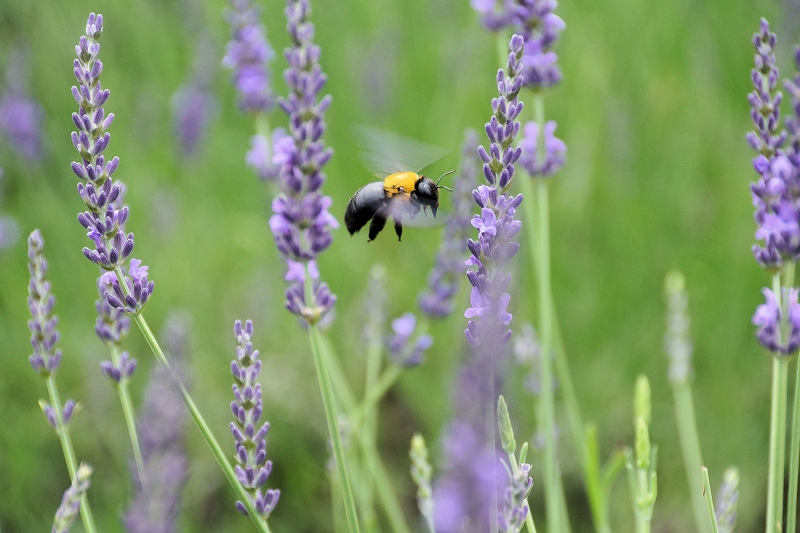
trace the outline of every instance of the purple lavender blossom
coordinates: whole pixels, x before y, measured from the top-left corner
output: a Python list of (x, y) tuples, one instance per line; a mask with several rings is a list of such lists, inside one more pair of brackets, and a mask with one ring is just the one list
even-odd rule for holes
[(482, 24), (490, 31), (496, 32), (501, 30), (512, 24), (515, 19), (516, 8), (514, 0), (471, 0), (470, 4), (480, 15)]
[(319, 64), (320, 48), (313, 43), (314, 27), (309, 20), (311, 9), (309, 0), (287, 0), (286, 14), (288, 31), (292, 45), (284, 51), (290, 67), (284, 71), (284, 77), (289, 87), (289, 97), (279, 99), (279, 106), (289, 117), (289, 134), (279, 139), (274, 146), (273, 163), (279, 166), (279, 181), (283, 191), (273, 202), (270, 223), (276, 245), (287, 261), (290, 270), (286, 279), (295, 282), (286, 290), (287, 308), (310, 323), (316, 323), (329, 312), (336, 300), (326, 285), (312, 275), (314, 302), (305, 302), (305, 274), (300, 275), (297, 267), (315, 260), (318, 254), (327, 248), (332, 240), (331, 229), (338, 227), (338, 221), (327, 211), (333, 200), (320, 192), (326, 176), (321, 168), (331, 159), (332, 149), (326, 148), (322, 137), (326, 129), (324, 114), (331, 101), (330, 95), (317, 98), (327, 79)]
[(58, 319), (53, 314), (55, 299), (50, 292), (50, 282), (46, 280), (47, 262), (43, 255), (44, 241), (38, 228), (32, 232), (28, 239), (28, 267), (30, 275), (28, 305), (32, 318), (28, 322), (28, 326), (31, 332), (31, 344), (33, 348), (33, 353), (29, 358), (31, 366), (44, 377), (48, 377), (58, 368), (62, 355), (61, 350), (56, 348), (60, 335), (57, 329)]
[[(748, 143), (759, 153), (752, 162), (761, 179), (751, 185), (753, 202), (756, 208), (755, 219), (759, 226), (755, 238), (764, 241), (765, 246), (753, 245), (753, 252), (758, 262), (767, 270), (778, 270), (785, 260), (796, 261), (800, 256), (800, 229), (796, 206), (800, 198), (797, 166), (800, 160), (796, 150), (791, 150), (788, 156), (781, 149), (788, 137), (785, 131), (779, 131), (781, 92), (777, 91), (778, 73), (774, 52), (777, 39), (774, 33), (770, 32), (769, 24), (765, 19), (761, 19), (760, 31), (753, 36), (753, 42), (756, 49), (755, 67), (750, 74), (755, 90), (748, 95), (755, 129), (747, 134)], [(797, 123), (792, 121), (792, 129)]]
[(266, 135), (259, 134), (252, 136), (250, 140), (251, 147), (246, 156), (246, 162), (248, 166), (254, 169), (258, 177), (264, 181), (275, 181), (278, 177), (280, 168), (279, 165), (273, 162), (273, 147), (279, 144), (285, 138), (291, 140), (283, 128), (276, 128), (272, 133), (272, 137), (270, 140)]
[[(261, 487), (266, 483), (272, 468), (272, 462), (266, 459), (266, 437), (270, 426), (268, 421), (258, 427), (262, 411), (262, 397), (261, 386), (256, 381), (261, 368), (258, 350), (254, 350), (252, 343), (253, 326), (251, 321), (247, 320), (244, 326), (237, 320), (234, 327), (234, 331), (237, 342), (237, 359), (231, 362), (231, 371), (234, 378), (233, 392), (236, 400), (230, 403), (234, 419), (230, 426), (235, 442), (237, 464), (235, 469), (238, 480), (248, 493), (258, 513), (266, 520), (276, 506), (280, 496), (280, 489), (266, 489), (263, 493)], [(236, 508), (247, 517), (248, 513), (242, 501), (236, 501)]]
[(485, 128), (491, 144), (488, 152), (482, 145), (477, 151), (484, 162), (483, 173), (490, 186), (482, 185), (473, 191), (473, 196), (482, 213), (473, 217), (472, 224), (478, 231), (478, 240), (468, 239), (468, 247), (472, 255), (465, 264), (478, 268), (467, 270), (467, 276), (473, 288), (470, 297), (470, 306), (465, 313), (465, 317), (470, 319), (465, 334), (471, 344), (477, 348), (483, 343), (500, 343), (496, 347), (502, 348), (508, 341), (512, 332), (508, 329), (497, 337), (488, 330), (506, 329), (511, 320), (511, 316), (506, 309), (511, 296), (505, 292), (511, 277), (502, 268), (518, 251), (519, 243), (511, 240), (520, 230), (521, 222), (514, 219), (515, 212), (522, 200), (522, 195), (509, 196), (505, 194), (512, 182), (514, 175), (514, 164), (521, 155), (522, 149), (513, 147), (513, 141), (520, 128), (520, 123), (515, 120), (522, 110), (523, 104), (516, 99), (524, 79), (520, 76), (523, 40), (521, 36), (515, 34), (509, 42), (510, 50), (506, 75), (501, 68), (498, 72), (497, 79), (500, 97), (492, 100), (494, 114)]
[[(798, 304), (798, 289), (783, 289), (782, 305), (779, 305), (776, 296), (770, 289), (765, 288), (761, 290), (767, 301), (758, 307), (752, 319), (754, 325), (760, 326), (757, 335), (759, 342), (766, 348), (776, 354), (789, 355), (794, 353), (800, 346), (800, 304)], [(781, 334), (781, 323), (785, 318), (789, 330), (785, 336)]]
[(544, 149), (540, 150), (539, 144), (541, 139), (539, 125), (533, 121), (526, 123), (523, 132), (523, 138), (519, 144), (523, 151), (519, 161), (520, 163), (532, 177), (550, 177), (560, 170), (565, 163), (566, 145), (562, 140), (555, 137), (554, 132), (557, 126), (555, 121), (546, 122), (544, 128)]
[(387, 343), (390, 358), (396, 363), (402, 366), (409, 367), (417, 366), (423, 362), (425, 352), (433, 345), (433, 339), (428, 333), (418, 335), (412, 341), (417, 325), (417, 319), (413, 313), (406, 313), (398, 318), (393, 320), (391, 324), (393, 334), (389, 336)]
[(6, 74), (6, 89), (0, 100), (0, 130), (14, 150), (18, 151), (27, 161), (43, 159), (42, 136), (44, 113), (40, 105), (31, 98), (26, 88), (29, 66), (25, 51), (16, 50), (11, 56)]
[(482, 213), (473, 217), (472, 224), (478, 231), (478, 240), (468, 240), (468, 248), (472, 254), (465, 264), (478, 268), (467, 270), (467, 276), (472, 286), (471, 303), (464, 316), (470, 319), (465, 334), (470, 343), (470, 349), (458, 374), (455, 395), (455, 418), (449, 425), (444, 442), (446, 461), (443, 474), (434, 487), (436, 529), (441, 533), (464, 531), (488, 531), (493, 517), (493, 502), (502, 497), (505, 473), (497, 455), (496, 444), (493, 436), (494, 420), (487, 420), (487, 414), (493, 413), (497, 395), (501, 392), (506, 361), (506, 345), (511, 335), (508, 325), (512, 317), (506, 310), (511, 297), (505, 292), (510, 282), (510, 275), (505, 271), (506, 263), (518, 252), (519, 244), (511, 241), (522, 225), (512, 217), (523, 198), (519, 195), (515, 197), (505, 195), (514, 178), (514, 164), (520, 156), (522, 149), (513, 147), (513, 141), (520, 128), (519, 122), (515, 120), (522, 110), (522, 103), (516, 100), (523, 81), (520, 74), (524, 42), (520, 35), (511, 37), (507, 71), (498, 70), (497, 80), (500, 96), (492, 100), (493, 116), (485, 128), (491, 144), (488, 151), (483, 146), (477, 150), (484, 163), (483, 173), (490, 186), (482, 185), (473, 191), (473, 196)]
[(524, 54), (522, 60), (524, 64), (522, 72), (525, 86), (535, 89), (540, 89), (552, 86), (560, 82), (562, 76), (557, 63), (557, 54), (551, 50), (560, 34), (565, 28), (565, 24), (562, 19), (553, 13), (557, 5), (557, 0), (516, 0), (517, 4), (516, 21), (521, 28), (520, 33), (525, 40)]
[(171, 99), (174, 127), (181, 151), (186, 156), (191, 157), (196, 153), (205, 133), (218, 111), (218, 102), (212, 90), (212, 81), (216, 68), (216, 53), (210, 40), (207, 36), (199, 39), (192, 75), (189, 80), (178, 88)]
[(171, 370), (158, 366), (153, 367), (143, 397), (143, 404), (137, 423), (143, 461), (145, 485), (140, 484), (137, 469), (132, 467), (135, 484), (135, 496), (123, 518), (128, 533), (172, 533), (178, 530), (177, 523), (180, 514), (181, 494), (188, 477), (185, 438), (186, 413), (177, 381), (185, 381), (184, 363), (186, 355), (175, 347), (184, 345), (188, 334), (183, 324), (171, 316), (166, 325), (165, 344), (171, 347)]
[(76, 471), (75, 476), (70, 486), (65, 492), (60, 505), (56, 512), (51, 531), (53, 533), (68, 533), (71, 526), (79, 511), (81, 499), (88, 489), (90, 484), (90, 479), (93, 469), (87, 464), (81, 463)]
[[(78, 131), (72, 133), (73, 144), (81, 157), (81, 162), (72, 162), (73, 172), (83, 181), (78, 184), (78, 191), (88, 210), (78, 215), (78, 222), (88, 230), (87, 235), (93, 242), (95, 249), (84, 248), (83, 253), (91, 261), (108, 271), (122, 267), (134, 248), (134, 233), (125, 234), (123, 228), (129, 213), (128, 207), (121, 204), (120, 198), (123, 188), (120, 183), (115, 183), (112, 176), (119, 164), (118, 156), (107, 162), (103, 153), (110, 141), (108, 130), (114, 119), (113, 113), (106, 115), (103, 106), (111, 91), (102, 89), (100, 81), (103, 65), (97, 58), (100, 50), (98, 40), (102, 31), (103, 16), (91, 13), (87, 21), (86, 34), (80, 38), (76, 51), (78, 57), (74, 62), (74, 73), (79, 83), (79, 87), (72, 86), (72, 94), (79, 106), (79, 111), (71, 116)], [(154, 283), (147, 280), (147, 267), (135, 266), (132, 259), (128, 275), (122, 275), (126, 286), (124, 291), (120, 289), (119, 283), (112, 284), (114, 294), (106, 292), (105, 297), (111, 305), (131, 313), (139, 313), (152, 292)]]
[(463, 266), (466, 255), (464, 249), (471, 225), (472, 205), (472, 190), (476, 187), (477, 173), (480, 163), (476, 157), (478, 145), (477, 136), (474, 131), (468, 130), (462, 149), (462, 158), (458, 175), (454, 181), (452, 199), (454, 212), (447, 218), (445, 230), (437, 256), (435, 265), (428, 277), (429, 289), (418, 297), (418, 304), (422, 312), (430, 318), (444, 318), (452, 312), (454, 307), (453, 300), (458, 292), (462, 278)]
[(526, 499), (533, 484), (533, 480), (530, 476), (531, 465), (523, 462), (516, 473), (512, 474), (509, 471), (510, 484), (505, 490), (502, 508), (498, 514), (498, 527), (500, 532), (507, 533), (517, 533), (521, 529), (525, 522), (529, 509)]
[(266, 30), (260, 22), (260, 10), (251, 4), (250, 0), (230, 0), (231, 9), (227, 11), (226, 17), (231, 27), (232, 40), (226, 45), (226, 54), (222, 62), (223, 66), (233, 71), (233, 81), (238, 93), (238, 105), (242, 112), (268, 112), (274, 107), (275, 97), (272, 90), (269, 64), (275, 55), (266, 38)]
[(718, 523), (719, 533), (733, 533), (737, 517), (737, 507), (739, 492), (738, 486), (739, 482), (739, 476), (738, 469), (731, 467), (725, 471), (723, 481), (717, 493), (717, 501), (715, 507), (715, 515)]

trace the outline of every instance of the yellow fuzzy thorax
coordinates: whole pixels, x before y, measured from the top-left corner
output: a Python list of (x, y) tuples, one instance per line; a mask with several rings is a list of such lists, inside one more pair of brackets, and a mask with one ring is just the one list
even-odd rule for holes
[(419, 181), (420, 177), (416, 172), (397, 172), (386, 177), (384, 181), (384, 189), (387, 197), (392, 197), (398, 195), (400, 195), (408, 197), (415, 189), (417, 181)]

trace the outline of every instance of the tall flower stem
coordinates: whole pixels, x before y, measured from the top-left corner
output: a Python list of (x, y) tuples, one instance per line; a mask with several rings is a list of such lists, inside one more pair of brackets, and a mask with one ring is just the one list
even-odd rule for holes
[[(544, 179), (536, 180), (534, 195), (533, 186), (528, 179), (521, 179), (524, 197), (534, 198), (535, 210), (525, 209), (528, 219), (529, 237), (538, 291), (539, 330), (541, 337), (541, 369), (542, 391), (539, 409), (540, 415), (539, 420), (545, 435), (544, 461), (544, 471), (545, 493), (548, 531), (558, 533), (562, 528), (561, 520), (560, 501), (563, 497), (559, 490), (559, 470), (555, 447), (555, 422), (553, 382), (553, 363), (552, 359), (554, 326), (550, 271), (549, 214), (548, 181)], [(536, 94), (534, 98), (534, 119), (540, 126), (540, 131), (544, 132), (544, 100), (542, 94)], [(539, 146), (544, 147), (544, 141)]]
[[(189, 411), (192, 418), (223, 472), (239, 498), (245, 506), (252, 521), (260, 533), (272, 533), (266, 521), (258, 513), (250, 496), (241, 484), (228, 460), (227, 456), (213, 435), (211, 430), (187, 390), (177, 377), (173, 374), (181, 393), (183, 400)], [(132, 317), (158, 362), (166, 369), (172, 370), (171, 366), (145, 319), (141, 313), (134, 313)], [(126, 295), (130, 295), (131, 291), (125, 282), (121, 268), (117, 266), (115, 270), (120, 286)]]
[[(391, 483), (391, 478), (386, 470), (374, 445), (365, 439), (361, 438), (361, 433), (356, 430), (355, 434), (374, 484), (379, 498), (386, 514), (391, 528), (395, 533), (412, 533), (405, 519), (399, 501)], [(329, 370), (330, 378), (338, 398), (347, 412), (352, 413), (357, 407), (356, 398), (349, 386), (337, 358), (327, 340), (320, 335), (319, 338), (322, 355)]]
[[(322, 355), (318, 329), (316, 324), (308, 324), (308, 329), (313, 359), (315, 364), (320, 389), (329, 432), (331, 439), (336, 467), (341, 486), (348, 526), (351, 533), (359, 533), (359, 528), (354, 496), (348, 474), (338, 423), (338, 417), (326, 360)], [(307, 265), (304, 284), (306, 302), (314, 301), (312, 281)]]
[[(780, 532), (782, 528), (785, 446), (788, 362), (788, 358), (780, 355), (774, 355), (773, 360), (772, 387), (770, 428), (769, 468), (766, 524), (766, 533)], [(775, 273), (772, 278), (778, 305), (782, 308), (783, 298), (781, 287), (780, 273)]]
[(798, 385), (800, 382), (800, 362), (795, 361), (796, 375), (794, 383), (793, 400), (793, 408), (792, 423), (790, 429), (789, 481), (787, 511), (787, 532), (796, 530), (797, 501), (798, 493), (798, 480), (800, 461), (800, 393)]
[[(381, 338), (374, 338), (368, 343), (365, 370), (365, 397), (374, 387), (379, 378), (383, 351)], [(364, 476), (360, 485), (359, 493), (363, 524), (366, 532), (369, 533), (376, 530), (377, 524), (373, 502), (373, 492), (374, 484), (369, 477)], [(364, 422), (362, 427), (358, 427), (358, 423), (354, 425), (352, 416), (350, 417), (351, 431), (363, 432), (365, 438), (374, 444), (376, 438), (377, 416), (377, 401), (365, 404), (365, 409), (360, 411), (363, 415)], [(363, 470), (369, 469), (366, 458)]]
[[(719, 528), (716, 516), (711, 487), (707, 468), (703, 466), (702, 468), (703, 488), (703, 493), (705, 496), (705, 509), (710, 520), (712, 533), (719, 533)], [(790, 532), (794, 530), (786, 530)]]
[(709, 523), (707, 519), (706, 503), (702, 494), (696, 490), (698, 477), (701, 472), (702, 464), (701, 449), (697, 429), (691, 387), (687, 381), (672, 382), (673, 395), (675, 406), (675, 413), (680, 443), (691, 494), (691, 498), (696, 525), (699, 533), (709, 532)]
[[(131, 443), (135, 463), (140, 482), (143, 487), (146, 485), (144, 475), (144, 463), (141, 452), (135, 420), (135, 412), (128, 385), (128, 377), (123, 377), (118, 384), (115, 384), (117, 389), (127, 429)], [(117, 367), (120, 363), (120, 355), (119, 348), (115, 345), (110, 345), (110, 351), (112, 362)]]
[[(70, 479), (74, 479), (77, 471), (78, 465), (71, 437), (62, 417), (63, 409), (54, 376), (52, 374), (47, 377), (46, 382), (51, 405), (53, 409), (56, 422), (56, 432), (59, 438), (64, 456)], [(87, 533), (97, 533), (97, 529), (85, 491), (81, 496), (80, 503), (80, 509), (82, 522)]]

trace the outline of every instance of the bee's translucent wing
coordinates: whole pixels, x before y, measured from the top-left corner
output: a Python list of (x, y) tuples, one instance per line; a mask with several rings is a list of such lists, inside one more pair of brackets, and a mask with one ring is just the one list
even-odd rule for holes
[(365, 126), (357, 126), (355, 129), (360, 142), (364, 149), (358, 155), (368, 170), (378, 177), (383, 178), (393, 173), (406, 171), (417, 172), (448, 154), (448, 150), (412, 139), (390, 132)]
[(391, 223), (393, 224), (395, 219), (399, 219), (404, 227), (415, 228), (422, 228), (440, 226), (446, 222), (448, 214), (441, 209), (438, 210), (436, 218), (429, 207), (423, 210), (421, 205), (419, 211), (413, 214), (413, 219), (411, 218), (413, 210), (408, 202), (400, 199), (396, 199), (388, 203), (385, 214), (392, 217)]

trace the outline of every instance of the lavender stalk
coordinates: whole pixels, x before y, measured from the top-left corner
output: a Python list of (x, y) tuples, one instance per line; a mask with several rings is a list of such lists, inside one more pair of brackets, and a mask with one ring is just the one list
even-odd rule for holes
[[(50, 293), (50, 284), (46, 278), (47, 262), (43, 254), (44, 241), (38, 228), (32, 232), (28, 239), (28, 267), (30, 274), (28, 305), (32, 318), (28, 323), (31, 334), (32, 355), (28, 358), (32, 367), (45, 381), (49, 393), (50, 403), (40, 400), (39, 404), (48, 423), (59, 437), (70, 477), (75, 479), (78, 471), (78, 463), (69, 431), (70, 421), (77, 407), (74, 401), (68, 400), (62, 405), (55, 377), (55, 373), (61, 361), (62, 353), (56, 346), (60, 336), (57, 327), (58, 318), (53, 313), (56, 298)], [(83, 492), (80, 496), (80, 509), (82, 521), (87, 533), (95, 533), (97, 530), (86, 495)]]
[(78, 512), (81, 502), (85, 496), (90, 484), (90, 477), (93, 471), (91, 467), (85, 463), (81, 463), (74, 476), (71, 486), (63, 495), (62, 502), (55, 515), (51, 533), (68, 533), (71, 526)]
[[(72, 141), (82, 160), (72, 163), (73, 172), (83, 181), (78, 186), (78, 191), (88, 210), (78, 215), (78, 220), (88, 231), (87, 236), (94, 242), (94, 249), (84, 248), (84, 256), (107, 271), (114, 272), (116, 278), (111, 280), (112, 290), (103, 294), (110, 305), (131, 315), (159, 363), (167, 369), (172, 368), (141, 312), (153, 291), (154, 283), (148, 280), (146, 267), (131, 261), (126, 275), (122, 269), (134, 248), (134, 233), (125, 234), (121, 227), (128, 218), (128, 207), (115, 204), (121, 194), (121, 187), (111, 178), (119, 163), (117, 156), (107, 162), (102, 154), (111, 140), (107, 130), (113, 121), (113, 114), (105, 115), (103, 105), (109, 97), (110, 91), (102, 89), (100, 79), (103, 67), (98, 58), (100, 47), (98, 40), (102, 32), (103, 16), (91, 13), (87, 21), (86, 32), (76, 47), (77, 58), (74, 63), (74, 73), (80, 86), (72, 89), (73, 96), (79, 105), (79, 111), (73, 114), (73, 122), (79, 131), (72, 134)], [(178, 381), (177, 386), (193, 419), (229, 482), (245, 504), (251, 519), (261, 533), (269, 533), (269, 527), (258, 514), (246, 491), (242, 488), (226, 456), (185, 387)]]

